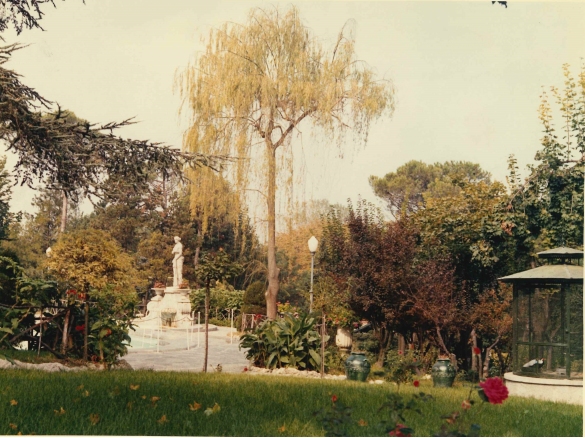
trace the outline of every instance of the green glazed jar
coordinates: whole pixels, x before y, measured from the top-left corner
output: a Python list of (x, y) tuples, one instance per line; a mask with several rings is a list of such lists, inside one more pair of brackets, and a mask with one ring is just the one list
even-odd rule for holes
[(450, 359), (438, 359), (436, 363), (432, 366), (431, 374), (433, 381), (434, 387), (452, 387), (456, 374), (456, 370), (451, 364)]
[(368, 376), (371, 367), (364, 353), (356, 352), (351, 352), (350, 356), (346, 359), (345, 364), (346, 376), (348, 380), (352, 380), (365, 382)]

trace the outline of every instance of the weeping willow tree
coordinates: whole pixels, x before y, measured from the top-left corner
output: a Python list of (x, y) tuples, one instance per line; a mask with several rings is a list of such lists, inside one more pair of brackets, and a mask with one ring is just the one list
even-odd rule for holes
[(237, 234), (240, 216), (239, 202), (230, 186), (228, 181), (212, 169), (208, 168), (206, 169), (188, 170), (187, 173), (190, 184), (190, 208), (193, 218), (198, 223), (197, 236), (197, 246), (195, 250), (194, 264), (196, 269), (198, 264), (201, 248), (203, 243), (203, 239), (211, 227), (211, 221), (216, 221), (234, 223)]
[(251, 190), (261, 193), (266, 205), (268, 290), (266, 296), (268, 318), (275, 318), (280, 273), (276, 264), (275, 243), (277, 183), (292, 184), (291, 166), (293, 134), (305, 125), (313, 134), (315, 146), (323, 139), (341, 146), (347, 130), (353, 130), (357, 144), (366, 142), (371, 122), (385, 113), (391, 114), (394, 108), (393, 91), (390, 82), (377, 79), (372, 69), (355, 55), (355, 41), (351, 26), (344, 26), (332, 47), (328, 51), (303, 23), (296, 8), (292, 7), (283, 12), (277, 8), (251, 10), (246, 24), (227, 23), (210, 31), (205, 51), (179, 76), (179, 87), (185, 106), (192, 111), (192, 124), (185, 134), (184, 147), (191, 152), (229, 155), (238, 159), (231, 168), (229, 177), (243, 202)]

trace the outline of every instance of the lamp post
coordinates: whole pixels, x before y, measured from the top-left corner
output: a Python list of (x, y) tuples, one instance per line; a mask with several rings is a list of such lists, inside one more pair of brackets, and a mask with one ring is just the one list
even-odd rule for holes
[(310, 313), (312, 312), (313, 302), (313, 282), (314, 262), (314, 258), (316, 251), (318, 247), (318, 241), (313, 235), (308, 241), (308, 246), (311, 253), (311, 271), (310, 294)]

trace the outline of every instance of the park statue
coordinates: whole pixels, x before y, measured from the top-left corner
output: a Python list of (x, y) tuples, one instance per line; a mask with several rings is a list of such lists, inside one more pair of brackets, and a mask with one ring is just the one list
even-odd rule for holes
[(178, 289), (183, 281), (182, 274), (184, 257), (182, 254), (183, 248), (180, 237), (174, 236), (175, 245), (172, 251), (174, 256), (173, 261), (173, 287)]

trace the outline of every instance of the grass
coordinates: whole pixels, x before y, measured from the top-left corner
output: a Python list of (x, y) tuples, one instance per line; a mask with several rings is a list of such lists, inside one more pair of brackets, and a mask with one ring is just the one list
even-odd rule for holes
[(42, 363), (50, 363), (58, 361), (52, 353), (45, 351), (41, 351), (39, 355), (36, 351), (10, 349), (12, 350), (0, 350), (0, 359), (11, 360), (17, 360), (22, 362), (39, 364)]
[[(324, 430), (313, 412), (332, 406), (331, 397), (334, 393), (342, 403), (352, 408), (353, 423), (347, 433), (354, 436), (379, 436), (383, 431), (375, 427), (384, 417), (377, 412), (389, 393), (398, 389), (390, 384), (374, 385), (348, 381), (318, 380), (239, 374), (215, 374), (131, 371), (47, 373), (29, 370), (3, 370), (0, 375), (0, 434), (93, 435), (272, 436), (323, 436)], [(480, 424), (482, 436), (582, 436), (582, 407), (564, 404), (511, 397), (501, 406), (478, 402), (468, 413), (474, 422)], [(406, 413), (406, 423), (415, 430), (415, 435), (428, 436), (438, 431), (442, 423), (441, 416), (460, 409), (461, 403), (468, 395), (469, 389), (462, 387), (445, 389), (433, 388), (430, 382), (422, 382), (421, 387), (403, 386), (398, 390), (407, 396), (422, 391), (433, 395), (437, 400), (422, 405), (422, 414)], [(209, 416), (204, 414), (205, 409), (213, 407), (217, 403), (221, 410)]]

